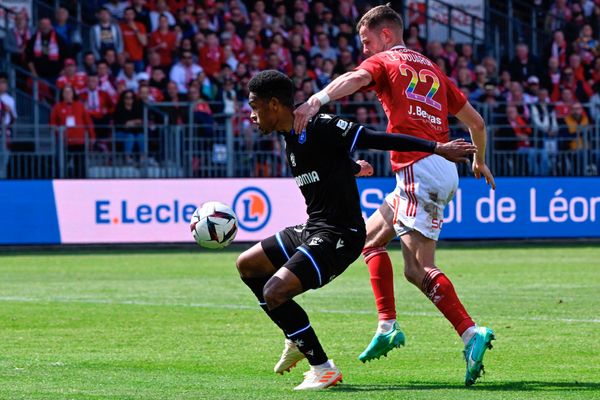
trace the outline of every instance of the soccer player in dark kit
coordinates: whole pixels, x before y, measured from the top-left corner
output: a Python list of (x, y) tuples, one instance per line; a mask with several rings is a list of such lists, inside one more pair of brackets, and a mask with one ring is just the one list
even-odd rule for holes
[(340, 275), (361, 253), (365, 240), (365, 224), (362, 216), (355, 176), (372, 175), (372, 167), (364, 161), (355, 162), (349, 155), (356, 148), (370, 148), (401, 151), (419, 151), (437, 154), (451, 161), (462, 162), (476, 152), (476, 147), (467, 142), (459, 140), (443, 144), (404, 135), (389, 135), (382, 132), (375, 132), (360, 125), (334, 115), (319, 114), (310, 120), (305, 130), (299, 134), (293, 133), (293, 83), (287, 76), (277, 71), (271, 70), (258, 73), (249, 83), (249, 103), (252, 109), (251, 118), (263, 135), (275, 131), (284, 136), (287, 158), (293, 175), (306, 202), (308, 218), (306, 223), (285, 229), (263, 240), (241, 254), (236, 264), (242, 280), (256, 296), (263, 310), (283, 332), (286, 338), (283, 354), (274, 369), (278, 373), (288, 371), (305, 357), (311, 367), (295, 390), (323, 389), (337, 384), (342, 378), (341, 372), (327, 356), (319, 341), (306, 313), (292, 298), (310, 289), (318, 289)]

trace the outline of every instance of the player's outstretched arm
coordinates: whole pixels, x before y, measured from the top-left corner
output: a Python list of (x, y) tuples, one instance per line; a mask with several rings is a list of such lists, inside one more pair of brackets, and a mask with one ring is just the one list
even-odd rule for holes
[(468, 156), (477, 152), (477, 147), (463, 139), (459, 139), (446, 143), (440, 143), (404, 134), (387, 134), (383, 132), (377, 132), (363, 127), (357, 134), (356, 147), (383, 150), (392, 150), (404, 152), (411, 151), (417, 151), (437, 154), (453, 162), (468, 162)]
[(473, 162), (472, 169), (475, 177), (478, 179), (483, 175), (487, 184), (489, 185), (495, 190), (496, 186), (494, 178), (491, 172), (485, 162), (485, 155), (487, 135), (484, 121), (480, 114), (475, 110), (468, 101), (455, 116), (468, 127), (472, 140), (477, 149)]
[(354, 93), (361, 88), (370, 84), (372, 80), (371, 74), (364, 69), (360, 69), (340, 75), (319, 92), (313, 95), (303, 104), (294, 111), (294, 130), (299, 135), (305, 128), (310, 118), (317, 114), (321, 106), (325, 105), (330, 101), (338, 99)]

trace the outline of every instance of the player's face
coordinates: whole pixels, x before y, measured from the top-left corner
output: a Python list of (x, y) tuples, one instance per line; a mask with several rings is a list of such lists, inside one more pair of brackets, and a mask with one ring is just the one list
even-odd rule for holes
[(367, 57), (371, 57), (370, 56), (386, 50), (385, 43), (380, 32), (367, 29), (365, 26), (362, 26), (359, 31), (359, 35), (363, 46), (363, 52)]
[(267, 135), (275, 130), (276, 122), (276, 113), (271, 109), (270, 104), (271, 103), (257, 97), (255, 93), (251, 92), (249, 95), (249, 104), (252, 110), (250, 116), (251, 120), (258, 128), (261, 134)]

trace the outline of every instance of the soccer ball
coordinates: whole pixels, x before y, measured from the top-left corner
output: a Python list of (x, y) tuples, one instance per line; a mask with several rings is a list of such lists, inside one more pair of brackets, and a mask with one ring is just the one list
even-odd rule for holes
[(235, 214), (231, 208), (219, 202), (214, 201), (205, 203), (194, 212), (190, 222), (190, 228), (193, 236), (197, 244), (203, 247), (213, 249), (219, 249), (228, 246), (235, 238), (237, 231), (237, 219)]

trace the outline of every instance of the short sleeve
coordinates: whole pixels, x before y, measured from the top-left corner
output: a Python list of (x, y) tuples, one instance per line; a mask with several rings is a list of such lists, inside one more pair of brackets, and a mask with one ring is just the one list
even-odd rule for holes
[(456, 115), (462, 108), (466, 103), (467, 99), (460, 89), (445, 75), (444, 79), (446, 83), (447, 93), (447, 100), (448, 110), (451, 114)]
[(375, 56), (372, 56), (362, 62), (355, 70), (362, 69), (370, 73), (372, 78), (372, 82), (368, 85), (362, 88), (364, 90), (375, 90), (387, 81), (386, 68), (385, 64), (381, 61), (379, 57)]
[(324, 145), (344, 148), (350, 152), (354, 150), (358, 138), (364, 126), (335, 115), (327, 114), (318, 114), (309, 125), (309, 134), (323, 141)]

